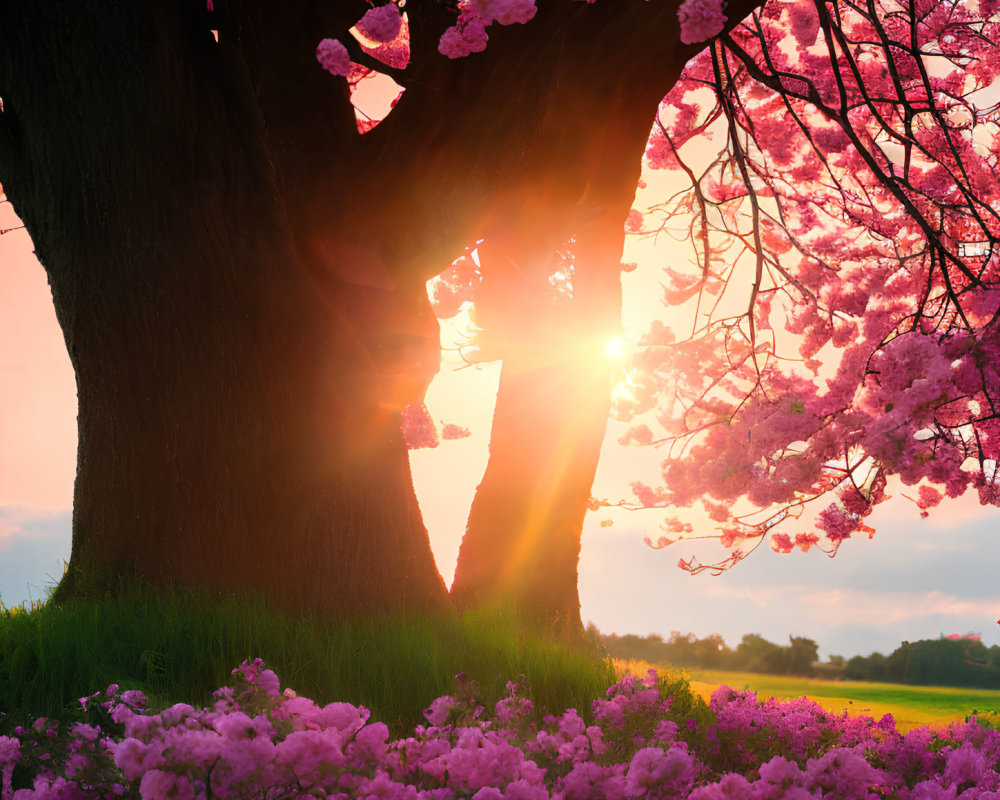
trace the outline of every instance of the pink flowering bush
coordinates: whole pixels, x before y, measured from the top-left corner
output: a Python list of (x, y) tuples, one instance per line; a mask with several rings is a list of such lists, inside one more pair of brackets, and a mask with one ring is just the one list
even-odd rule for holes
[(143, 694), (114, 686), (80, 701), (87, 716), (99, 722), (63, 724), (43, 718), (0, 738), (1, 800), (136, 797), (146, 800), (265, 797), (408, 798), (412, 800), (607, 800), (686, 798), (694, 800), (805, 798), (1000, 798), (1000, 733), (973, 719), (936, 732), (924, 727), (901, 736), (888, 715), (881, 720), (832, 715), (808, 700), (760, 702), (754, 694), (720, 687), (707, 708), (651, 670), (644, 678), (626, 677), (593, 703), (591, 725), (573, 708), (557, 716), (537, 711), (518, 683), (508, 683), (508, 695), (488, 711), (480, 702), (476, 684), (458, 675), (455, 695), (435, 699), (411, 735), (391, 741), (386, 724), (370, 721), (367, 709), (340, 701), (320, 706), (288, 689), (257, 659), (234, 670), (233, 685), (216, 690), (212, 707), (199, 709), (180, 703), (155, 713), (144, 710)]

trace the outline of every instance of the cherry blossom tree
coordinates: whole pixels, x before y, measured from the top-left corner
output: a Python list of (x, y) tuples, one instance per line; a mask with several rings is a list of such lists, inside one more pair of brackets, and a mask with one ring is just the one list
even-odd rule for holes
[[(923, 510), (973, 490), (983, 505), (1000, 505), (996, 468), (1000, 445), (1000, 359), (998, 274), (1000, 111), (1000, 19), (996, 2), (881, 0), (830, 2), (770, 3), (693, 60), (660, 109), (647, 154), (648, 165), (684, 178), (688, 188), (629, 220), (637, 232), (686, 240), (693, 249), (689, 265), (666, 267), (665, 303), (690, 310), (690, 327), (680, 331), (655, 322), (635, 347), (628, 381), (616, 394), (615, 415), (633, 424), (622, 442), (666, 447), (661, 487), (633, 484), (638, 507), (702, 505), (731, 556), (713, 565), (682, 559), (679, 566), (692, 571), (727, 568), (766, 540), (777, 552), (820, 546), (832, 553), (855, 532), (873, 533), (865, 519), (886, 494), (887, 479), (896, 476)], [(671, 517), (654, 546), (665, 546), (691, 527)], [(717, 155), (702, 158), (695, 151), (706, 135), (714, 136)]]
[[(335, 614), (449, 608), (413, 495), (404, 443), (437, 435), (419, 410), (440, 353), (425, 281), (449, 267), (431, 291), (442, 315), (474, 296), (481, 353), (504, 362), (487, 469), (471, 510), (452, 593), (457, 605), (511, 604), (547, 624), (579, 629), (576, 569), (582, 525), (610, 406), (611, 373), (600, 352), (619, 329), (621, 252), (626, 229), (686, 237), (694, 247), (693, 268), (667, 270), (666, 299), (698, 305), (690, 335), (657, 324), (644, 337), (613, 407), (618, 417), (637, 421), (626, 441), (670, 446), (661, 488), (635, 485), (640, 506), (703, 502), (736, 560), (765, 538), (777, 550), (836, 545), (859, 529), (893, 473), (914, 486), (923, 507), (973, 488), (995, 503), (996, 210), (995, 4), (900, 1), (788, 3), (616, 0), (487, 0), (263, 4), (235, 0), (100, 4), (46, 0), (0, 6), (0, 180), (30, 232), (47, 274), (78, 381), (80, 442), (72, 560), (59, 599), (106, 591), (129, 577), (264, 593), (283, 605)], [(680, 170), (691, 190), (630, 213), (645, 151), (650, 167)], [(401, 94), (384, 120), (359, 116), (350, 100), (366, 81), (391, 79)], [(831, 494), (813, 529), (787, 526), (811, 500)], [(710, 136), (725, 143), (711, 165), (695, 167), (689, 151)]]
[[(490, 463), (470, 522), (457, 596), (465, 603), (524, 598), (578, 625), (575, 573), (579, 528), (607, 414), (609, 375), (588, 365), (582, 330), (601, 340), (617, 331), (622, 230), (657, 105), (702, 43), (681, 43), (677, 2), (529, 2), (411, 0), (398, 4), (164, 0), (148, 3), (41, 0), (0, 3), (0, 178), (46, 270), (78, 385), (79, 439), (71, 563), (55, 597), (61, 601), (108, 591), (131, 579), (262, 593), (286, 607), (336, 614), (446, 609), (450, 602), (434, 564), (410, 481), (400, 413), (419, 402), (439, 362), (438, 335), (424, 283), (477, 241), (484, 271), (479, 310), (485, 333), (505, 362)], [(562, 245), (574, 239), (572, 300), (555, 311), (533, 289)], [(361, 81), (390, 78), (404, 91), (385, 120), (358, 119), (350, 97)], [(720, 32), (719, 9), (686, 2), (685, 29)], [(759, 3), (739, 0), (726, 12), (731, 25)], [(549, 480), (549, 491), (522, 495), (523, 480)], [(554, 411), (569, 396), (580, 413), (572, 421)], [(553, 474), (554, 455), (573, 453), (571, 467)], [(489, 526), (502, 507), (504, 529)]]

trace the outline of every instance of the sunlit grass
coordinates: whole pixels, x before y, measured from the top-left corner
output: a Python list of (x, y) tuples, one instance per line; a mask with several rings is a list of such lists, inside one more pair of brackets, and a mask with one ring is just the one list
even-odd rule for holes
[(479, 684), (485, 702), (492, 703), (504, 696), (506, 682), (524, 677), (535, 703), (557, 713), (571, 706), (586, 714), (591, 704), (616, 679), (612, 666), (595, 651), (573, 648), (523, 634), (503, 618), (486, 613), (403, 620), (375, 619), (336, 624), (279, 614), (258, 600), (214, 599), (180, 590), (161, 595), (146, 591), (119, 597), (63, 605), (47, 604), (29, 610), (0, 610), (0, 713), (0, 729), (27, 716), (58, 716), (78, 698), (114, 683), (143, 690), (157, 707), (183, 701), (196, 706), (209, 703), (213, 690), (229, 682), (232, 669), (246, 659), (259, 657), (279, 675), (283, 685), (320, 703), (343, 700), (368, 707), (374, 717), (401, 731), (422, 721), (422, 711), (434, 698), (455, 691), (454, 675), (461, 672)]
[[(823, 680), (742, 672), (692, 669), (683, 672), (689, 679), (691, 690), (707, 701), (718, 687), (724, 684), (736, 689), (755, 690), (760, 698), (790, 699), (807, 696), (831, 713), (870, 716), (877, 719), (888, 713), (893, 715), (898, 730), (904, 732), (923, 725), (942, 726), (957, 720), (963, 720), (977, 711), (982, 715), (1000, 711), (1000, 690), (991, 690), (945, 687), (911, 686), (885, 683)], [(641, 675), (650, 666), (644, 662), (615, 662), (619, 670)]]

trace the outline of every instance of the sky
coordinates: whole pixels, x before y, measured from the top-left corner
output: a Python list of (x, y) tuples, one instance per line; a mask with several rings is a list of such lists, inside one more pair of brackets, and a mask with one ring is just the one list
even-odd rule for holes
[[(723, 575), (689, 575), (676, 567), (679, 557), (720, 558), (725, 553), (713, 542), (679, 543), (660, 551), (645, 546), (643, 536), (656, 538), (663, 511), (598, 510), (587, 515), (579, 574), (583, 618), (607, 633), (720, 635), (734, 648), (745, 634), (756, 633), (776, 643), (787, 643), (789, 636), (806, 636), (819, 642), (821, 656), (889, 653), (901, 643), (953, 633), (978, 633), (987, 645), (1000, 644), (1000, 546), (1000, 509), (983, 509), (971, 498), (948, 501), (923, 520), (914, 505), (897, 494), (873, 515), (874, 539), (850, 539), (833, 559), (818, 551), (779, 555), (764, 546)], [(0, 236), (0, 600), (8, 606), (43, 597), (60, 576), (70, 551), (72, 490), (75, 471), (75, 384), (42, 268), (33, 257), (30, 240), (23, 230)], [(492, 404), (500, 371), (497, 365), (463, 368), (456, 354), (446, 350), (443, 367), (426, 397), (433, 418), (470, 428), (473, 436), (411, 453), (415, 484), (440, 570), (450, 584), (469, 506), (486, 463)], [(656, 452), (616, 445), (623, 426), (611, 423), (594, 489), (595, 496), (626, 497), (632, 479), (655, 483)], [(624, 276), (624, 323), (638, 318), (640, 299), (652, 296), (663, 254), (638, 252), (639, 269)], [(8, 204), (0, 204), (0, 230), (18, 224)], [(456, 334), (446, 325), (446, 338)]]

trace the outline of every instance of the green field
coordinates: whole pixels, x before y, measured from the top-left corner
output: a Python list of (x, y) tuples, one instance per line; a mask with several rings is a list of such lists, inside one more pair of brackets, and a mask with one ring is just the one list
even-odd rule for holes
[(807, 696), (829, 711), (839, 713), (846, 710), (852, 715), (868, 715), (877, 719), (888, 712), (892, 714), (900, 731), (906, 731), (922, 725), (944, 725), (951, 721), (962, 720), (974, 712), (1000, 711), (1000, 690), (969, 689), (948, 687), (935, 687), (848, 681), (834, 681), (734, 672), (691, 670), (691, 688), (707, 699), (719, 685), (726, 684), (734, 688), (755, 690), (762, 699), (772, 697), (780, 699)]
[[(975, 711), (984, 714), (990, 711), (1000, 711), (1000, 690), (967, 689), (948, 687), (935, 687), (851, 681), (834, 681), (748, 673), (705, 670), (684, 670), (690, 679), (692, 690), (707, 701), (718, 686), (725, 684), (737, 689), (755, 690), (761, 699), (771, 698), (786, 699), (807, 696), (830, 712), (871, 716), (877, 719), (887, 713), (893, 714), (898, 730), (905, 731), (924, 725), (938, 726), (964, 719)], [(641, 675), (650, 666), (629, 661), (628, 670)]]

